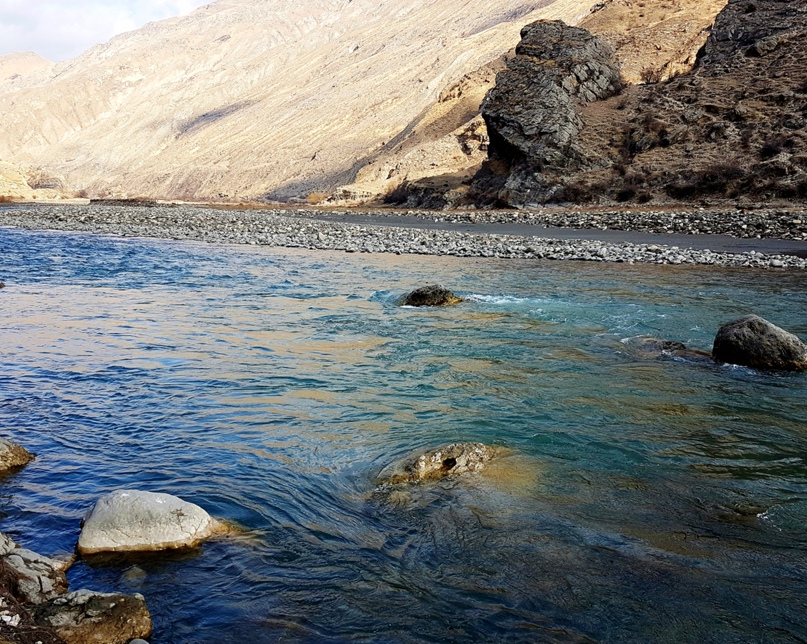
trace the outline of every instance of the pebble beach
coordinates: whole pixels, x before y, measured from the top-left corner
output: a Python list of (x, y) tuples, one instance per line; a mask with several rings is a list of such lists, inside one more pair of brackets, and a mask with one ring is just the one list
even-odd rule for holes
[[(125, 206), (92, 204), (61, 206), (10, 206), (0, 209), (0, 225), (32, 230), (65, 230), (118, 236), (182, 239), (225, 244), (244, 244), (368, 253), (416, 254), (467, 257), (519, 258), (629, 263), (710, 265), (736, 267), (807, 269), (807, 215), (791, 210), (723, 211), (550, 211), (522, 212), (500, 211), (435, 212), (423, 211), (358, 213), (354, 211), (295, 209), (240, 210), (180, 205)], [(751, 240), (791, 240), (787, 252), (769, 252), (760, 241), (760, 249), (729, 253), (719, 248), (688, 247), (686, 239), (698, 240), (699, 234)], [(620, 240), (552, 238), (546, 227), (620, 231), (646, 234), (640, 243)], [(503, 234), (492, 231), (515, 222), (520, 234)], [(665, 235), (675, 233), (676, 244), (666, 243)], [(486, 232), (471, 232), (477, 226)], [(405, 218), (407, 225), (396, 225)]]

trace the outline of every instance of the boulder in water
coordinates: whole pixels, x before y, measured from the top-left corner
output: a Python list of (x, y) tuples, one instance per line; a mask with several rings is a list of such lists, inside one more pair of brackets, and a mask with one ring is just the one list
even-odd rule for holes
[(404, 306), (424, 307), (446, 306), (453, 305), (464, 301), (452, 292), (439, 284), (435, 284), (416, 289), (405, 296), (401, 303)]
[(765, 370), (807, 371), (807, 346), (796, 336), (756, 315), (749, 315), (725, 324), (719, 328), (714, 341), (712, 356), (717, 362), (735, 364)]
[(380, 473), (378, 478), (380, 484), (418, 483), (424, 481), (437, 480), (448, 477), (455, 477), (466, 473), (480, 471), (495, 456), (496, 449), (482, 443), (468, 442), (460, 442), (442, 446), (408, 458), (401, 462), (389, 466)]
[(665, 340), (648, 336), (641, 336), (627, 339), (624, 343), (627, 349), (633, 354), (640, 358), (649, 359), (664, 357), (666, 356), (701, 362), (704, 361), (712, 362), (711, 355), (704, 351), (689, 348), (683, 343), (675, 341)]
[(0, 474), (23, 466), (33, 460), (34, 456), (18, 444), (8, 440), (0, 438)]
[(224, 532), (226, 528), (199, 506), (168, 494), (129, 490), (119, 490), (102, 497), (85, 517), (78, 543), (78, 550), (82, 555), (106, 552), (155, 551), (169, 549), (192, 547), (216, 533)]

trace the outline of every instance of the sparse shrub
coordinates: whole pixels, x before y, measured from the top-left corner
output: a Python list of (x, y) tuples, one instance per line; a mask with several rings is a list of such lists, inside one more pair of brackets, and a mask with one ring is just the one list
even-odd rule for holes
[(663, 74), (662, 70), (657, 68), (651, 67), (646, 67), (641, 70), (640, 75), (641, 80), (646, 84), (654, 84), (659, 83), (662, 79)]
[(795, 145), (795, 141), (793, 138), (783, 137), (776, 137), (776, 138), (766, 140), (761, 147), (759, 153), (761, 159), (766, 160), (776, 156), (786, 149), (792, 149)]
[(320, 204), (330, 196), (326, 193), (320, 192), (313, 192), (308, 195), (306, 200), (309, 205), (315, 205)]
[(617, 202), (623, 203), (632, 200), (636, 196), (637, 192), (635, 187), (631, 185), (627, 185), (622, 188), (616, 193), (615, 198)]
[(636, 199), (638, 203), (643, 204), (647, 203), (652, 200), (653, 196), (649, 191), (643, 191), (638, 194)]
[(796, 192), (799, 197), (803, 198), (807, 198), (807, 180), (801, 180), (796, 186)]

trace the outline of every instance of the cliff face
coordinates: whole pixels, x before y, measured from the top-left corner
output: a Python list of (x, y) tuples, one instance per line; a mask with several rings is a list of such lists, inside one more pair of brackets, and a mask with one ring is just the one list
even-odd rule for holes
[(93, 196), (144, 196), (201, 199), (301, 198), (353, 182), (359, 169), (380, 155), (399, 154), (386, 173), (421, 144), (412, 134), (422, 133), (421, 141), (440, 140), (464, 125), (473, 92), (468, 90), (465, 103), (450, 99), (451, 109), (441, 112), (440, 95), (511, 48), (522, 26), (539, 18), (561, 18), (574, 23), (587, 14), (592, 3), (575, 0), (474, 0), (421, 2), (417, 0), (219, 0), (185, 17), (154, 23), (94, 48), (75, 59), (12, 81), (0, 79), (0, 157), (16, 163), (47, 167), (66, 176), (68, 184)]
[[(807, 65), (807, 4), (777, 0), (731, 0), (718, 16), (693, 70), (662, 81), (626, 88), (620, 96), (589, 102), (577, 100), (563, 127), (576, 132), (566, 146), (573, 151), (584, 150), (589, 162), (580, 162), (576, 153), (571, 154), (572, 165), (545, 164), (541, 149), (530, 151), (518, 164), (500, 164), (501, 151), (519, 143), (510, 128), (500, 126), (503, 117), (525, 120), (546, 139), (542, 124), (557, 117), (542, 97), (528, 91), (532, 114), (524, 112), (524, 100), (486, 101), (483, 113), (490, 129), (491, 158), (475, 181), (480, 201), (523, 206), (551, 201), (598, 202), (725, 200), (746, 201), (807, 198)], [(545, 80), (532, 80), (533, 85), (554, 79), (558, 63), (531, 68)], [(518, 62), (503, 77), (504, 84), (514, 83), (507, 75), (518, 75), (524, 64)], [(524, 76), (516, 84), (528, 82)]]
[(568, 26), (558, 21), (535, 23), (524, 28), (514, 57), (508, 61), (506, 70), (497, 75), (496, 86), (488, 94), (482, 106), (482, 112), (490, 138), (488, 167), (477, 176), (477, 188), (496, 193), (497, 199), (506, 203), (519, 204), (547, 200), (556, 188), (557, 175), (607, 166), (610, 162), (580, 145), (579, 134), (584, 126), (577, 104), (606, 99), (620, 92), (622, 84), (613, 48), (584, 29)]

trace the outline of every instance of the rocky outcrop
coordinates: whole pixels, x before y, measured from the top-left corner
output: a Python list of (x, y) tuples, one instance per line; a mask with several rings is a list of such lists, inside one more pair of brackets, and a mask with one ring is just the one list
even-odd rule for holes
[(393, 464), (382, 470), (377, 479), (380, 485), (392, 485), (404, 483), (417, 483), (437, 480), (449, 477), (454, 477), (473, 472), (481, 471), (496, 454), (495, 449), (482, 443), (462, 443), (448, 444), (408, 458), (400, 463)]
[(721, 326), (715, 338), (712, 355), (717, 362), (740, 365), (765, 370), (807, 371), (807, 346), (796, 336), (756, 315), (748, 315)]
[(153, 551), (192, 547), (213, 535), (225, 531), (225, 527), (200, 507), (172, 495), (132, 490), (119, 490), (108, 494), (100, 499), (85, 518), (77, 547), (79, 553), (86, 555), (109, 552)]
[[(475, 179), (480, 205), (496, 201), (515, 207), (544, 202), (603, 203), (738, 203), (742, 206), (807, 199), (807, 25), (807, 7), (800, 3), (771, 0), (730, 0), (717, 16), (714, 27), (698, 55), (693, 69), (676, 74), (660, 58), (640, 72), (642, 84), (627, 87), (620, 96), (578, 104), (577, 119), (557, 132), (575, 132), (574, 144), (562, 173), (540, 147), (515, 164), (508, 160), (508, 148), (497, 144), (497, 137), (491, 132), (490, 160)], [(613, 19), (597, 26), (596, 12), (586, 24), (622, 39), (621, 50), (649, 45), (636, 44), (642, 30), (621, 34)], [(505, 117), (518, 120), (526, 107), (516, 92), (500, 104)], [(694, 22), (682, 16), (681, 29), (686, 28), (686, 42), (692, 43)], [(540, 125), (549, 115), (529, 116), (529, 121)], [(622, 0), (606, 0), (605, 13)], [(631, 11), (643, 11), (639, 2)], [(575, 150), (585, 150), (583, 160)], [(634, 72), (638, 59), (632, 54)]]
[(35, 613), (35, 618), (38, 623), (50, 627), (68, 644), (128, 644), (131, 640), (150, 636), (152, 628), (151, 618), (142, 594), (124, 595), (116, 593), (99, 593), (86, 590), (79, 590), (64, 595), (40, 606)]
[(405, 295), (401, 302), (401, 306), (426, 307), (449, 306), (464, 301), (448, 289), (439, 284), (435, 284), (419, 288)]
[[(34, 456), (21, 446), (11, 441), (0, 438), (0, 474), (23, 467), (34, 459)], [(4, 284), (0, 282), (0, 288), (4, 288)]]
[(5, 534), (0, 533), (0, 641), (51, 644), (125, 644), (134, 638), (149, 637), (152, 627), (150, 616), (142, 596), (98, 593), (86, 589), (69, 593), (65, 571), (72, 561), (58, 561), (20, 547)]
[(612, 47), (584, 29), (567, 26), (558, 20), (531, 24), (523, 29), (515, 57), (507, 62), (507, 70), (498, 74), (495, 88), (489, 92), (482, 106), (482, 112), (489, 134), (489, 161), (476, 178), (475, 185), (486, 201), (523, 206), (547, 201), (557, 189), (557, 175), (611, 165), (610, 161), (593, 154), (578, 143), (578, 134), (585, 125), (579, 111), (579, 104), (605, 99), (620, 92), (622, 88), (619, 70)]

